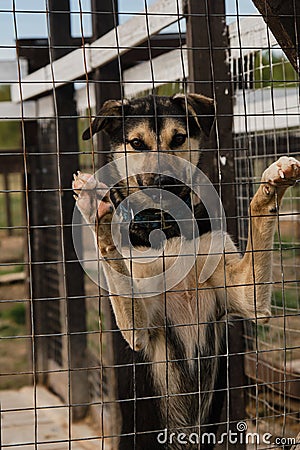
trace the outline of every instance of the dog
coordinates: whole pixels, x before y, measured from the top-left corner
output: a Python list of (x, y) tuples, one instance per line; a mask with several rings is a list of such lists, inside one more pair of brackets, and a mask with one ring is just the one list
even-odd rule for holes
[[(83, 135), (84, 140), (101, 131), (107, 132), (111, 142), (110, 161), (116, 161), (119, 181), (109, 186), (91, 175), (77, 172), (72, 185), (79, 210), (85, 219), (94, 229), (115, 319), (125, 341), (149, 370), (153, 396), (158, 409), (157, 416), (156, 430), (166, 430), (172, 441), (152, 438), (151, 445), (137, 438), (131, 448), (146, 449), (165, 448), (198, 448), (202, 437), (197, 434), (203, 424), (208, 423), (213, 408), (217, 408), (213, 393), (218, 379), (219, 356), (224, 353), (226, 320), (233, 316), (266, 322), (271, 314), (271, 282), (273, 236), (279, 207), (286, 189), (300, 178), (300, 164), (295, 158), (284, 156), (269, 166), (263, 173), (260, 185), (249, 205), (249, 233), (247, 247), (242, 258), (228, 233), (212, 230), (206, 206), (192, 190), (190, 185), (167, 173), (158, 174), (156, 161), (159, 155), (167, 154), (195, 167), (201, 167), (201, 145), (210, 134), (215, 118), (214, 100), (198, 94), (177, 94), (170, 97), (151, 96), (130, 100), (106, 101), (97, 116)], [(195, 263), (171, 289), (149, 292), (143, 297), (138, 285), (144, 278), (153, 277), (167, 270), (172, 265), (181, 245), (188, 245), (194, 238), (190, 231), (184, 237), (172, 215), (155, 206), (155, 199), (143, 194), (150, 188), (156, 188), (177, 197), (179, 202), (195, 215), (197, 226), (197, 245)], [(136, 192), (141, 212), (133, 213), (125, 205), (119, 214), (127, 215), (129, 242), (121, 236), (117, 246), (112, 231), (112, 219), (120, 204)], [(161, 256), (147, 263), (122, 252), (129, 243), (140, 252), (147, 251), (151, 245), (151, 234), (154, 229), (164, 233), (164, 252), (160, 254), (159, 244), (152, 250)], [(213, 271), (206, 280), (200, 281), (198, 276), (207, 258), (213, 260), (213, 256), (209, 255), (211, 241), (221, 250)], [(134, 154), (141, 159), (137, 174), (129, 173), (123, 163), (118, 164), (119, 159)], [(126, 448), (121, 437), (119, 448)], [(193, 437), (183, 442), (183, 435)], [(200, 448), (208, 449), (214, 447), (208, 444)]]

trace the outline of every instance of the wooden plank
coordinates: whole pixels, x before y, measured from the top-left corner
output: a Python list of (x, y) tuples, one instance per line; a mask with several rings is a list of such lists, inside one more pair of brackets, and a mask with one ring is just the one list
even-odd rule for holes
[(280, 46), (285, 53), (295, 70), (299, 73), (299, 55), (300, 45), (299, 41), (300, 29), (300, 8), (299, 1), (281, 0), (253, 0), (253, 2), (261, 14), (264, 20), (276, 38)]
[(93, 68), (101, 66), (126, 52), (131, 48), (137, 46), (146, 40), (148, 37), (147, 20), (149, 29), (151, 35), (157, 34), (161, 30), (175, 22), (181, 17), (181, 12), (177, 16), (177, 0), (158, 0), (155, 4), (149, 7), (147, 18), (145, 14), (135, 16), (124, 24), (117, 27), (117, 30), (113, 30), (91, 44), (90, 49), (91, 64)]
[(0, 285), (2, 284), (9, 284), (19, 282), (23, 282), (25, 279), (25, 272), (20, 272), (18, 273), (9, 273), (11, 274), (0, 275)]
[[(80, 48), (54, 62), (50, 65), (44, 67), (21, 79), (22, 87), (22, 98), (25, 100), (35, 97), (43, 93), (63, 85), (70, 81), (81, 78), (85, 74), (84, 51), (87, 52), (87, 48), (84, 49)], [(14, 85), (11, 90), (12, 100), (16, 102), (20, 101), (19, 87)], [(87, 61), (87, 72), (93, 70)]]
[[(4, 61), (0, 61), (0, 83), (9, 84), (20, 81), (19, 80), (19, 73), (18, 62), (15, 60), (8, 61), (2, 60)], [(28, 73), (28, 64), (26, 60), (21, 58), (20, 57), (19, 63), (20, 61), (20, 69), (22, 77), (26, 76)]]
[(95, 86), (93, 82), (88, 84), (89, 94), (87, 94), (87, 88), (86, 86), (75, 91), (75, 97), (77, 106), (77, 110), (80, 116), (82, 116), (86, 114), (86, 110), (90, 108), (92, 109), (96, 107)]
[(127, 70), (129, 68), (133, 66), (138, 62), (149, 61), (149, 46), (151, 49), (151, 54), (152, 58), (156, 58), (162, 54), (168, 53), (168, 52), (181, 47), (185, 45), (186, 38), (185, 33), (177, 34), (179, 33), (168, 33), (164, 32), (157, 35), (150, 36), (150, 39), (129, 51), (121, 56), (121, 63), (123, 70)]
[[(55, 116), (54, 103), (54, 99), (52, 94), (50, 95), (39, 98), (35, 101), (36, 107), (36, 119), (49, 118), (54, 118)], [(25, 104), (27, 103), (26, 101)]]
[(34, 101), (23, 102), (22, 105), (14, 103), (9, 101), (0, 102), (0, 120), (19, 120), (23, 117), (25, 119), (32, 119), (36, 118), (36, 110)]
[(276, 40), (271, 31), (269, 31), (266, 24), (261, 16), (257, 15), (248, 18), (244, 18), (229, 24), (230, 53), (232, 58), (238, 58), (242, 55), (252, 52), (256, 50), (267, 49), (271, 46), (272, 47), (278, 45)]
[(181, 49), (176, 49), (152, 59), (152, 62), (148, 61), (137, 65), (127, 70), (123, 74), (124, 90), (126, 98), (134, 96), (140, 92), (155, 87), (180, 79), (181, 80), (188, 76), (188, 59), (186, 45)]
[[(282, 129), (300, 126), (298, 91), (297, 86), (286, 89), (277, 88), (273, 90), (267, 89), (262, 89), (241, 91), (237, 90), (235, 96), (235, 102), (233, 112), (235, 133), (244, 133), (247, 127), (247, 132), (267, 130)], [(155, 76), (155, 85), (159, 85), (165, 82), (171, 82), (181, 77), (183, 73), (181, 61), (179, 56), (180, 50), (174, 50), (152, 60)], [(124, 89), (125, 96), (130, 97), (152, 87), (149, 62), (145, 62), (123, 71)], [(23, 118), (28, 119), (54, 117), (54, 110), (53, 95), (39, 98), (36, 102), (29, 101), (23, 102)], [(90, 104), (88, 102), (86, 86), (75, 91), (78, 112), (84, 114), (89, 105), (92, 109), (96, 107), (95, 90), (95, 83), (89, 82)], [(12, 102), (0, 102), (0, 120), (21, 120), (21, 106)], [(189, 75), (187, 64), (187, 51), (183, 51), (183, 57), (185, 77)], [(245, 120), (245, 105), (247, 113)], [(159, 64), (159, 57), (163, 64)]]
[[(22, 78), (22, 91), (23, 101), (35, 97), (52, 89), (54, 85), (57, 87), (79, 78), (99, 67), (103, 66), (113, 60), (119, 55), (126, 53), (132, 47), (137, 46), (146, 40), (148, 35), (145, 15), (137, 15), (127, 22), (118, 26), (116, 30), (112, 30), (91, 44), (76, 50), (61, 58), (53, 62), (52, 67), (48, 65), (26, 77)], [(155, 34), (178, 20), (177, 7), (177, 0), (158, 0), (149, 8), (148, 15), (148, 23), (151, 34)], [(12, 91), (12, 100), (16, 102), (20, 101), (19, 91), (17, 86), (13, 86)], [(86, 55), (86, 69), (85, 71), (84, 54)], [(53, 81), (52, 69), (54, 74), (54, 79)], [(118, 47), (117, 44), (117, 34), (118, 36)]]
[(271, 89), (237, 90), (235, 95), (234, 116), (234, 130), (236, 134), (248, 132), (274, 130), (286, 130), (287, 128), (300, 127), (299, 90), (299, 86), (294, 86), (296, 87)]

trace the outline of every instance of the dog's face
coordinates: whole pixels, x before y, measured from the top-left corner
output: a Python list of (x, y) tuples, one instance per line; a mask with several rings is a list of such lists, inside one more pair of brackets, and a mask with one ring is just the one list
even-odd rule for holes
[[(185, 204), (191, 204), (191, 191), (187, 185), (167, 174), (174, 174), (174, 167), (167, 167), (164, 160), (162, 176), (161, 167), (162, 154), (174, 155), (190, 162), (197, 166), (200, 158), (201, 140), (203, 136), (208, 136), (214, 122), (215, 111), (213, 100), (197, 94), (183, 95), (177, 94), (171, 97), (148, 97), (122, 101), (110, 100), (105, 102), (92, 124), (83, 134), (83, 140), (91, 138), (94, 134), (102, 130), (108, 134), (111, 144), (111, 159), (116, 160), (113, 171), (117, 170), (112, 179), (122, 180), (110, 188), (110, 196), (115, 208), (134, 193), (139, 194), (133, 198), (136, 210), (144, 212), (124, 220), (130, 220), (130, 240), (134, 246), (150, 246), (149, 237), (154, 228), (158, 227), (164, 232), (167, 239), (181, 234), (177, 223), (171, 216), (163, 211), (157, 197), (158, 190), (144, 188), (162, 188), (181, 198)], [(180, 173), (181, 178), (190, 180), (189, 164), (183, 164), (188, 174)], [(132, 154), (139, 155), (133, 158), (127, 157)], [(203, 232), (208, 230), (202, 224)], [(127, 176), (129, 172), (137, 175)]]
[[(96, 133), (102, 130), (108, 134), (111, 142), (111, 154), (113, 159), (135, 152), (145, 156), (145, 163), (140, 165), (140, 174), (129, 179), (129, 187), (139, 189), (150, 186), (172, 184), (174, 193), (179, 194), (176, 190), (177, 182), (169, 177), (158, 177), (154, 170), (157, 165), (157, 155), (161, 152), (166, 152), (188, 160), (195, 165), (199, 163), (201, 137), (209, 135), (214, 121), (215, 113), (213, 100), (198, 94), (190, 94), (186, 96), (179, 94), (169, 97), (157, 97), (151, 96), (129, 100), (118, 101), (112, 100), (105, 102), (97, 117), (83, 134), (83, 140), (88, 139)], [(126, 179), (126, 170), (124, 166), (124, 175)], [(142, 155), (139, 161), (143, 160)]]

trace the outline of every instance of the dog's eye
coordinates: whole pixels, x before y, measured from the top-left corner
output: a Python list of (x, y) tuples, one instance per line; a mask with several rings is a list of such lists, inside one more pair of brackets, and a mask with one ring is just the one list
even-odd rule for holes
[(143, 140), (139, 139), (140, 138), (136, 138), (129, 141), (129, 142), (133, 149), (138, 150), (146, 150), (147, 148)]
[(181, 145), (183, 145), (186, 140), (187, 136), (184, 134), (178, 133), (173, 136), (171, 143), (171, 147), (177, 147)]

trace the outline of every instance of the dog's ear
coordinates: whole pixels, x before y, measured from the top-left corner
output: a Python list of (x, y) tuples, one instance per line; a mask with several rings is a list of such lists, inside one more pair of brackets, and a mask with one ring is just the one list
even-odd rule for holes
[(214, 100), (210, 98), (204, 96), (200, 94), (189, 94), (185, 96), (184, 94), (175, 94), (173, 97), (174, 100), (179, 103), (185, 112), (186, 113), (187, 111), (189, 115), (193, 117), (199, 129), (203, 131), (206, 136), (209, 136), (215, 119), (215, 109)]
[(105, 102), (96, 117), (88, 128), (83, 132), (82, 137), (83, 140), (87, 140), (91, 138), (94, 134), (102, 130), (106, 131), (109, 134), (115, 130), (120, 125), (122, 117), (124, 113), (124, 108), (128, 108), (130, 102), (126, 99), (122, 100), (109, 100)]

